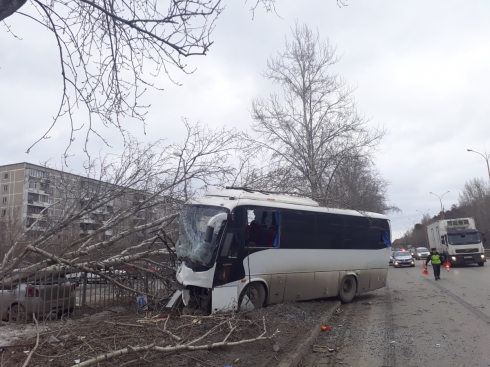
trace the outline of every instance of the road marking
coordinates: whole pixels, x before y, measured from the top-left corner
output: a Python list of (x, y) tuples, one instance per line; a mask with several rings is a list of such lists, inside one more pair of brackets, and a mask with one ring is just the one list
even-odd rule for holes
[(460, 304), (461, 305), (488, 324), (490, 324), (490, 317), (486, 314), (479, 310), (475, 307), (450, 291), (434, 281), (433, 281), (429, 279), (425, 279), (426, 281), (430, 283)]

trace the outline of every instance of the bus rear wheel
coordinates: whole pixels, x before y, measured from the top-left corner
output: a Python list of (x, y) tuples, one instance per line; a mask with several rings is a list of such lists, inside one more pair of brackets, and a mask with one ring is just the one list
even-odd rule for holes
[(356, 293), (357, 289), (357, 285), (355, 277), (351, 275), (350, 275), (343, 278), (340, 284), (339, 291), (339, 296), (342, 303), (348, 303), (352, 301)]
[[(266, 297), (266, 293), (265, 288), (262, 284), (258, 282), (254, 282), (247, 285), (242, 292), (239, 301), (239, 308), (241, 308), (244, 297), (247, 296), (248, 298), (248, 302), (252, 303), (255, 309), (262, 308), (265, 302)], [(242, 308), (247, 309), (247, 306)]]

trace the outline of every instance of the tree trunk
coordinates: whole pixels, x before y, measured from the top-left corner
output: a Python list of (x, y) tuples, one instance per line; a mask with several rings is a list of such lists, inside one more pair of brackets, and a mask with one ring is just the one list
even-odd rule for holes
[(26, 0), (0, 0), (0, 22), (10, 16), (21, 8), (26, 2)]

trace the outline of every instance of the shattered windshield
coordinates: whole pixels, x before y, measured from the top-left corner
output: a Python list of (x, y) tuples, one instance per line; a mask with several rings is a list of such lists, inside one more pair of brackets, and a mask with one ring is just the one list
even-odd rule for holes
[(204, 242), (206, 230), (209, 220), (218, 214), (228, 212), (227, 208), (218, 207), (191, 205), (185, 205), (180, 217), (179, 240), (179, 245), (176, 250), (177, 254), (180, 259), (206, 266), (211, 267), (214, 257), (215, 252), (219, 243), (218, 235), (223, 224), (223, 220), (219, 220), (214, 223), (214, 232), (211, 242)]
[(457, 245), (474, 244), (480, 243), (480, 238), (479, 233), (476, 232), (474, 233), (451, 234), (448, 236), (449, 244), (453, 245)]

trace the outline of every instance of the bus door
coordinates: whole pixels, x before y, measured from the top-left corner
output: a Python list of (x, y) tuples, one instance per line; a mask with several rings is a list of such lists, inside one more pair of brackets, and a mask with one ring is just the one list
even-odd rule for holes
[(216, 268), (213, 281), (212, 300), (212, 312), (236, 310), (238, 306), (238, 286), (237, 282), (245, 277), (245, 271), (243, 265), (243, 254), (245, 226), (245, 222), (242, 208), (238, 207), (234, 211), (226, 226), (225, 233), (221, 242), (216, 259)]

